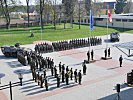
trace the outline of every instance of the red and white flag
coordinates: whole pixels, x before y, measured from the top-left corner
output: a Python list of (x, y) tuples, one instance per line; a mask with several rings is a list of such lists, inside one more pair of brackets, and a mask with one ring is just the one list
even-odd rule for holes
[(110, 11), (110, 8), (108, 8), (108, 16), (110, 24), (112, 21), (112, 15)]

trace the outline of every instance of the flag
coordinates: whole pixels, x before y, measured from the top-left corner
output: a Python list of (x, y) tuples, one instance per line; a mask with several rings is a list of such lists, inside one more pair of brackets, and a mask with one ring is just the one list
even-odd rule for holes
[(90, 30), (94, 30), (93, 29), (94, 22), (91, 10), (90, 11)]
[(108, 19), (111, 24), (112, 21), (112, 15), (110, 11), (110, 8), (108, 8), (108, 18), (110, 19)]

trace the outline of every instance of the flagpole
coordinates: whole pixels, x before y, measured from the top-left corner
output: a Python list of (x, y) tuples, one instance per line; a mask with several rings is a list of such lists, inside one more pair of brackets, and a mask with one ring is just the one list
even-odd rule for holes
[(91, 49), (90, 39), (91, 37), (91, 30), (90, 28), (89, 40), (89, 53)]
[(108, 47), (108, 4), (107, 6), (107, 35), (106, 33), (107, 38), (106, 45), (106, 50)]

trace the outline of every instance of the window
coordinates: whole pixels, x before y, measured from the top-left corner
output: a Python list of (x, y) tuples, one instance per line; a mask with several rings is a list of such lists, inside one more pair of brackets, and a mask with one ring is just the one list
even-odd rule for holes
[(120, 22), (122, 20), (120, 19), (116, 19), (116, 21)]
[(129, 19), (129, 22), (133, 22), (133, 19)]
[(122, 19), (122, 22), (127, 22), (127, 19)]
[(84, 23), (86, 23), (86, 19), (84, 19)]
[(88, 23), (90, 23), (90, 20), (88, 18)]
[(103, 21), (103, 18), (97, 18), (94, 20), (99, 21)]

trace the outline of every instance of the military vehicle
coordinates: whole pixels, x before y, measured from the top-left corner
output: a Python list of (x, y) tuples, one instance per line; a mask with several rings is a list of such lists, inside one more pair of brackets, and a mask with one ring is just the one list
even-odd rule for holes
[(110, 38), (111, 42), (115, 42), (120, 40), (120, 36), (118, 32), (114, 32), (110, 34)]
[(2, 53), (7, 57), (17, 57), (17, 52), (20, 48), (19, 47), (11, 46), (2, 46), (1, 49)]

